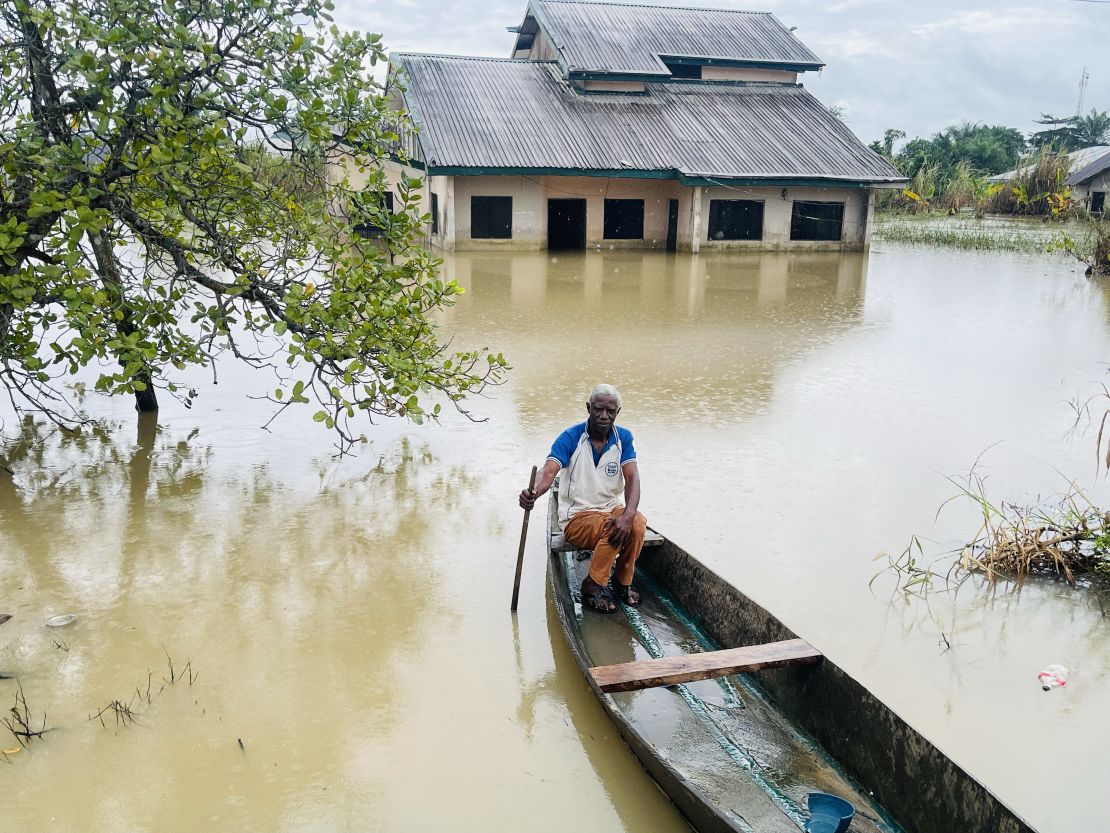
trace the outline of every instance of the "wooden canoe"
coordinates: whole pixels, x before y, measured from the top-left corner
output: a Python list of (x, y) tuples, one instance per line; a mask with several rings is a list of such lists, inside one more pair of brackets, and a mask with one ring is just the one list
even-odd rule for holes
[(1030, 826), (859, 683), (788, 630), (780, 621), (672, 542), (652, 531), (638, 563), (637, 580), (643, 604), (607, 615), (581, 609), (580, 587), (589, 563), (558, 535), (553, 497), (548, 518), (549, 576), (561, 628), (581, 671), (621, 735), (647, 771), (698, 833), (797, 833), (807, 820), (806, 793), (817, 791), (840, 795), (857, 808), (849, 833), (1033, 833)]

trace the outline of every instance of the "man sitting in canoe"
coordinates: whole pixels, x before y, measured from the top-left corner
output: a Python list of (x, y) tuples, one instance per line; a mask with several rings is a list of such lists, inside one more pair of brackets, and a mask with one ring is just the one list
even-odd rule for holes
[[(589, 574), (583, 581), (582, 596), (584, 605), (603, 613), (615, 613), (618, 600), (632, 606), (639, 604), (641, 596), (632, 587), (635, 563), (643, 544), (647, 520), (637, 511), (640, 495), (640, 482), (631, 432), (614, 424), (623, 404), (619, 391), (611, 385), (601, 384), (592, 389), (587, 404), (588, 420), (566, 429), (555, 441), (533, 489), (520, 492), (519, 505), (531, 511), (537, 498), (547, 492), (560, 469), (566, 469), (559, 486), (559, 524), (567, 542), (581, 549), (592, 550)], [(613, 590), (609, 586), (611, 572), (613, 576)]]

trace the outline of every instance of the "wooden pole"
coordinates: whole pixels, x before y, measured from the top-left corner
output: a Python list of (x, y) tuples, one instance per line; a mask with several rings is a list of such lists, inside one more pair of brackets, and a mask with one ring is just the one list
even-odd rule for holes
[[(514, 612), (517, 610), (523, 559), (530, 514), (530, 510), (525, 510), (524, 515), (516, 566), (511, 606), (511, 611)], [(537, 472), (537, 466), (532, 467), (528, 490), (530, 491), (534, 488)]]

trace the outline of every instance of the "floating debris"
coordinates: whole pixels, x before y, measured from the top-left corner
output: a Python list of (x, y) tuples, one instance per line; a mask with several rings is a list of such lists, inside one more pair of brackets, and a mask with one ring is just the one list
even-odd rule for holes
[(43, 622), (47, 627), (56, 628), (67, 626), (75, 621), (77, 617), (76, 614), (61, 614), (49, 617)]

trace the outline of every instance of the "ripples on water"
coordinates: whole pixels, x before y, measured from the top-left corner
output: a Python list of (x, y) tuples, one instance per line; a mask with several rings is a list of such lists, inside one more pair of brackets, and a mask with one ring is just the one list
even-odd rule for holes
[[(16, 616), (0, 630), (0, 670), (18, 672), (29, 702), (58, 729), (12, 760), (13, 792), (0, 810), (0, 824), (12, 830), (499, 829), (523, 819), (535, 830), (683, 830), (611, 729), (549, 623), (542, 573), (542, 524), (532, 524), (517, 627), (507, 614), (520, 520), (513, 498), (558, 431), (583, 417), (585, 391), (600, 379), (619, 384), (626, 398), (622, 421), (636, 433), (648, 518), (848, 669), (1045, 833), (1086, 833), (1102, 823), (1087, 797), (1100, 785), (1108, 727), (1106, 621), (1084, 596), (1054, 584), (1031, 584), (1021, 592), (931, 594), (927, 604), (867, 589), (883, 551), (897, 553), (918, 533), (937, 557), (975, 531), (970, 507), (937, 508), (954, 490), (944, 476), (965, 471), (980, 454), (993, 494), (1020, 502), (1063, 489), (1062, 471), (1105, 500), (1105, 482), (1091, 483), (1093, 437), (1072, 433), (1069, 400), (1095, 392), (1109, 355), (1104, 291), (1058, 259), (879, 246), (870, 255), (743, 254), (696, 257), (647, 253), (457, 255), (443, 267), (468, 290), (441, 322), (460, 348), (490, 345), (514, 365), (510, 383), (474, 403), (480, 424), (452, 417), (439, 427), (384, 423), (355, 459), (335, 460), (327, 433), (303, 416), (285, 416), (264, 433), (267, 406), (242, 397), (271, 387), (269, 380), (226, 367), (218, 387), (192, 378), (202, 397), (191, 412), (166, 401), (158, 424), (136, 424), (127, 402), (88, 401), (115, 422), (82, 441), (55, 434), (10, 454), (15, 479), (0, 479), (0, 561), (4, 610)], [(86, 718), (106, 703), (168, 675), (167, 656), (200, 672), (194, 686), (169, 685), (141, 709), (139, 725), (104, 728)], [(1050, 661), (1072, 667), (1068, 689), (1044, 695), (1035, 674)], [(57, 632), (43, 627), (45, 617), (68, 611), (79, 619)], [(1052, 789), (1029, 788), (1041, 775), (1035, 761), (1051, 761)], [(0, 680), (0, 704), (12, 695), (14, 683)]]

